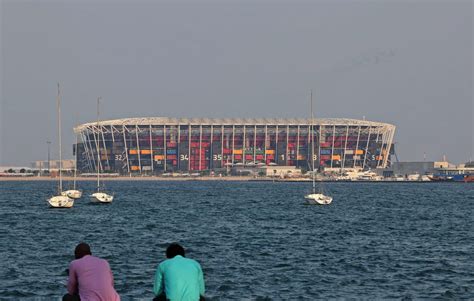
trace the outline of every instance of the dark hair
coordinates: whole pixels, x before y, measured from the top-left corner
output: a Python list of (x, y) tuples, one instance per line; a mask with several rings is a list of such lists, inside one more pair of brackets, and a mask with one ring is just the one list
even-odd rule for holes
[(177, 255), (181, 255), (181, 256), (185, 257), (185, 252), (183, 247), (177, 243), (173, 243), (169, 245), (166, 251), (166, 257), (169, 258), (173, 258)]
[(85, 256), (86, 255), (92, 255), (91, 252), (90, 247), (88, 244), (84, 243), (81, 243), (77, 245), (75, 249), (75, 258), (78, 259), (79, 259)]

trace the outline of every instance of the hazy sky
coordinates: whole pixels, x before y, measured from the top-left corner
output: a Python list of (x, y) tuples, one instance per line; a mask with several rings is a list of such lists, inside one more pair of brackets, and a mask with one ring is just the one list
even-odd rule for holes
[(439, 160), (445, 153), (451, 162), (461, 163), (473, 156), (473, 1), (169, 1), (1, 1), (1, 38), (0, 165), (26, 165), (35, 160), (46, 160), (48, 139), (56, 150), (56, 82), (61, 82), (63, 93), (63, 128), (64, 156), (72, 158), (73, 126), (95, 120), (95, 103), (98, 96), (103, 96), (103, 119), (152, 116), (187, 117), (309, 117), (309, 90), (314, 89), (316, 116), (355, 118), (391, 123), (397, 126), (395, 139), (397, 154), (401, 161), (422, 160), (425, 152), (428, 160)]

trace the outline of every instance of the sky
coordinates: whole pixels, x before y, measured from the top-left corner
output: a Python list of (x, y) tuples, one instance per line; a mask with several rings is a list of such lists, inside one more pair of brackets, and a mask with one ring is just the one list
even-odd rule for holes
[(441, 160), (444, 154), (452, 163), (463, 163), (474, 157), (473, 56), (473, 1), (357, 1), (243, 1), (112, 1), (100, 0), (26, 1), (0, 0), (0, 84), (0, 165), (28, 165), (34, 161), (47, 159), (47, 140), (52, 142), (51, 158), (57, 158), (56, 95), (58, 81), (62, 91), (63, 158), (72, 158), (73, 126), (96, 120), (96, 98), (102, 96), (101, 119), (162, 116), (171, 117), (300, 118), (309, 117), (309, 90), (313, 90), (316, 117), (355, 118), (390, 123), (396, 126), (396, 151), (400, 161)]

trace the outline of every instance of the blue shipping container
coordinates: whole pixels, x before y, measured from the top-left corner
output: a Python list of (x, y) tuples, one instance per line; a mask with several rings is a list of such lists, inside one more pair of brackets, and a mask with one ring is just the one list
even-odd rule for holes
[(320, 152), (321, 155), (330, 155), (331, 154), (331, 150), (323, 149), (321, 149)]

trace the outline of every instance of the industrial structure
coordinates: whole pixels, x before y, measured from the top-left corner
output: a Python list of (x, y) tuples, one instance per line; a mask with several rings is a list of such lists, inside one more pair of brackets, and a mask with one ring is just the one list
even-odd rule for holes
[[(390, 124), (363, 120), (328, 118), (330, 119), (314, 119), (314, 123), (309, 119), (210, 119), (204, 118), (188, 119), (157, 117), (153, 118), (129, 118), (88, 123), (77, 126), (74, 130), (80, 141), (73, 147), (77, 155), (77, 167), (80, 172), (93, 172), (98, 168), (104, 172), (117, 172), (123, 174), (159, 174), (165, 172), (183, 172), (215, 170), (233, 166), (269, 165), (292, 166), (306, 170), (311, 169), (311, 160), (315, 160), (315, 167), (321, 170), (358, 168), (363, 169), (385, 167), (390, 166), (390, 156), (394, 153), (393, 141), (395, 126)], [(96, 159), (98, 151), (100, 160)]]

